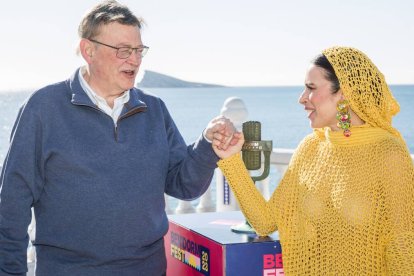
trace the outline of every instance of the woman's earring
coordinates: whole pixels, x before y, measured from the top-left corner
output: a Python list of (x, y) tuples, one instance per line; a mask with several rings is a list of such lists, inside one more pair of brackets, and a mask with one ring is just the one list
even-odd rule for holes
[(337, 112), (338, 110), (336, 117), (338, 121), (337, 126), (343, 130), (343, 133), (345, 137), (347, 137), (351, 136), (351, 132), (349, 129), (351, 125), (349, 109), (349, 104), (347, 100), (342, 100), (338, 102), (337, 107)]

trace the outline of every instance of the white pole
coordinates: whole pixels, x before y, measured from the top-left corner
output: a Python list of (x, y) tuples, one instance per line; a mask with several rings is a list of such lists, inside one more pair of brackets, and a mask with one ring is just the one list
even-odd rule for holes
[(214, 202), (213, 202), (211, 190), (211, 184), (205, 193), (204, 193), (200, 199), (199, 203), (196, 208), (196, 211), (199, 213), (210, 212), (214, 212), (215, 210)]
[(189, 213), (193, 213), (195, 212), (195, 208), (192, 205), (191, 201), (179, 200), (178, 203), (177, 208), (175, 210), (175, 214), (182, 214)]
[[(215, 176), (216, 174), (216, 211), (219, 212), (240, 210), (236, 199), (220, 169), (216, 169)], [(242, 124), (246, 121), (248, 116), (248, 112), (243, 100), (237, 97), (231, 97), (226, 99), (221, 110), (221, 115), (222, 115), (231, 120), (238, 131), (242, 131)]]

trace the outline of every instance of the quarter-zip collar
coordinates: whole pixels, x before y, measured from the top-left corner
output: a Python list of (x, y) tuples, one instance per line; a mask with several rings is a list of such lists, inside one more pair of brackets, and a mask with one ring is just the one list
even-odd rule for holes
[(122, 110), (118, 120), (125, 118), (139, 112), (144, 112), (146, 111), (148, 107), (147, 107), (146, 103), (141, 100), (140, 99), (140, 95), (142, 92), (136, 88), (132, 88), (129, 92), (130, 93), (130, 97), (128, 102), (124, 104), (124, 106)]
[[(79, 105), (88, 106), (93, 108), (98, 109), (98, 108), (92, 101), (83, 89), (80, 84), (79, 77), (79, 72), (80, 68), (79, 67), (69, 80), (68, 83), (72, 96), (71, 103), (75, 105)], [(147, 105), (140, 99), (140, 95), (141, 91), (135, 88), (131, 88), (129, 92), (130, 93), (130, 97), (128, 102), (124, 104), (124, 106), (120, 115), (119, 120), (139, 112), (145, 112), (147, 109)]]

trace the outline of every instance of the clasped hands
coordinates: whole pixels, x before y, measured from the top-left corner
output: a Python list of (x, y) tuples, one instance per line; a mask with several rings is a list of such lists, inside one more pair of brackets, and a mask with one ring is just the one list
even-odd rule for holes
[(212, 141), (212, 146), (214, 151), (219, 158), (224, 159), (229, 157), (241, 151), (242, 146), (244, 142), (244, 137), (242, 132), (237, 131), (232, 122), (227, 118), (223, 116), (219, 116), (210, 121), (205, 131), (205, 135), (208, 140)]

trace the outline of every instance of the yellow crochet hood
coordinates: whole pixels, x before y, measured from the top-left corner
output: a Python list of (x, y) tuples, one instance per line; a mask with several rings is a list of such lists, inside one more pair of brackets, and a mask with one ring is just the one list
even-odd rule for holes
[(401, 138), (400, 132), (392, 127), (392, 117), (400, 111), (399, 104), (393, 96), (387, 84), (383, 75), (367, 56), (357, 49), (348, 47), (332, 47), (322, 51), (333, 67), (336, 74), (339, 80), (341, 89), (345, 97), (349, 102), (351, 109), (366, 123), (372, 126), (381, 128)]

